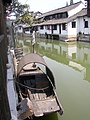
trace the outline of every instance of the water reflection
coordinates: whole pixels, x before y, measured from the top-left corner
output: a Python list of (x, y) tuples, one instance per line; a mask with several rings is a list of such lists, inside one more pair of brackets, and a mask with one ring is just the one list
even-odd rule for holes
[(38, 45), (39, 53), (40, 53), (55, 60), (59, 62), (70, 66), (79, 71), (84, 73), (84, 75), (83, 79), (85, 79), (89, 81), (90, 81), (90, 73), (89, 75), (90, 67), (90, 44), (88, 43), (78, 43), (80, 42), (76, 43), (77, 42), (69, 43), (65, 43), (58, 41), (53, 41), (49, 42), (42, 42), (38, 43)]
[[(90, 87), (90, 72), (89, 74), (90, 68), (90, 43), (77, 42), (73, 42), (67, 43), (59, 41), (53, 40), (37, 39), (37, 41), (35, 45), (35, 52), (36, 52), (44, 56), (45, 60), (50, 68), (53, 72), (55, 77), (56, 83), (57, 92), (59, 99), (60, 99), (64, 109), (64, 113), (63, 116), (56, 116), (52, 118), (52, 114), (49, 118), (41, 118), (41, 119), (49, 120), (50, 117), (50, 120), (89, 120), (90, 118), (90, 93), (89, 95)], [(17, 45), (23, 47), (25, 53), (29, 53), (32, 52), (32, 49), (30, 40), (25, 40), (18, 40)]]

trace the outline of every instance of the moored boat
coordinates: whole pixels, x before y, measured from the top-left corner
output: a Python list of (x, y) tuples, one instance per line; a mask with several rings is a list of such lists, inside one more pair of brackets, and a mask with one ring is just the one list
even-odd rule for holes
[(17, 106), (18, 114), (18, 118), (22, 120), (26, 119), (28, 117), (34, 117), (32, 116), (38, 117), (46, 115), (51, 113), (58, 112), (59, 112), (61, 116), (63, 114), (63, 110), (62, 105), (61, 105), (59, 100), (55, 91), (55, 81), (53, 75), (51, 71), (46, 64), (44, 60), (40, 55), (33, 53), (29, 54), (28, 54), (22, 57), (18, 64), (17, 68), (16, 85), (18, 96), (18, 100), (19, 102)]

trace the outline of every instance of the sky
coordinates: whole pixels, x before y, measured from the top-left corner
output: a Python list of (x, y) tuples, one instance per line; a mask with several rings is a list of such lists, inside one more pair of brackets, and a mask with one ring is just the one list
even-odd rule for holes
[[(39, 11), (43, 13), (47, 12), (51, 10), (58, 9), (56, 8), (64, 7), (66, 5), (66, 1), (69, 3), (67, 4), (70, 4), (70, 0), (21, 0), (17, 0), (21, 3), (24, 4), (26, 4), (24, 3), (29, 4), (30, 8), (30, 11), (34, 11), (35, 12)], [(73, 0), (74, 3), (81, 1), (79, 0)], [(83, 1), (85, 0), (81, 0)]]

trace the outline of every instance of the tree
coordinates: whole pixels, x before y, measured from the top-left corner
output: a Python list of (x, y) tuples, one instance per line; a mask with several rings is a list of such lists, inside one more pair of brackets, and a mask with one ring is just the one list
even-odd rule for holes
[(11, 13), (15, 13), (14, 14), (16, 17), (17, 18), (24, 14), (25, 14), (26, 11), (29, 11), (29, 5), (26, 4), (22, 5), (22, 4), (17, 1), (19, 0), (13, 0), (11, 5), (8, 7), (7, 8), (7, 15), (8, 17)]
[(16, 20), (20, 20), (24, 22), (25, 23), (29, 23), (27, 24), (32, 25), (34, 18), (34, 12), (31, 12), (29, 11), (30, 9), (29, 5), (26, 4), (22, 5), (22, 4), (17, 1), (19, 0), (13, 0), (12, 4), (10, 5), (12, 6), (7, 7), (7, 13), (8, 17), (11, 13), (14, 13), (15, 17), (16, 15)]
[(74, 4), (73, 3), (73, 0), (70, 0), (70, 5)]
[(24, 23), (26, 23), (30, 25), (32, 25), (34, 17), (33, 16), (30, 12), (26, 11), (20, 18)]

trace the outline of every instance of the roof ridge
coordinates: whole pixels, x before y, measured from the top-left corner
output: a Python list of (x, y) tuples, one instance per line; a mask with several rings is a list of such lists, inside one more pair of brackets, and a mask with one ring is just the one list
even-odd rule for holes
[(51, 10), (47, 12), (41, 14), (44, 14), (57, 10), (65, 8), (67, 8), (76, 4), (82, 3), (82, 1), (78, 1), (80, 2), (73, 3), (72, 5), (65, 6), (58, 8)]

